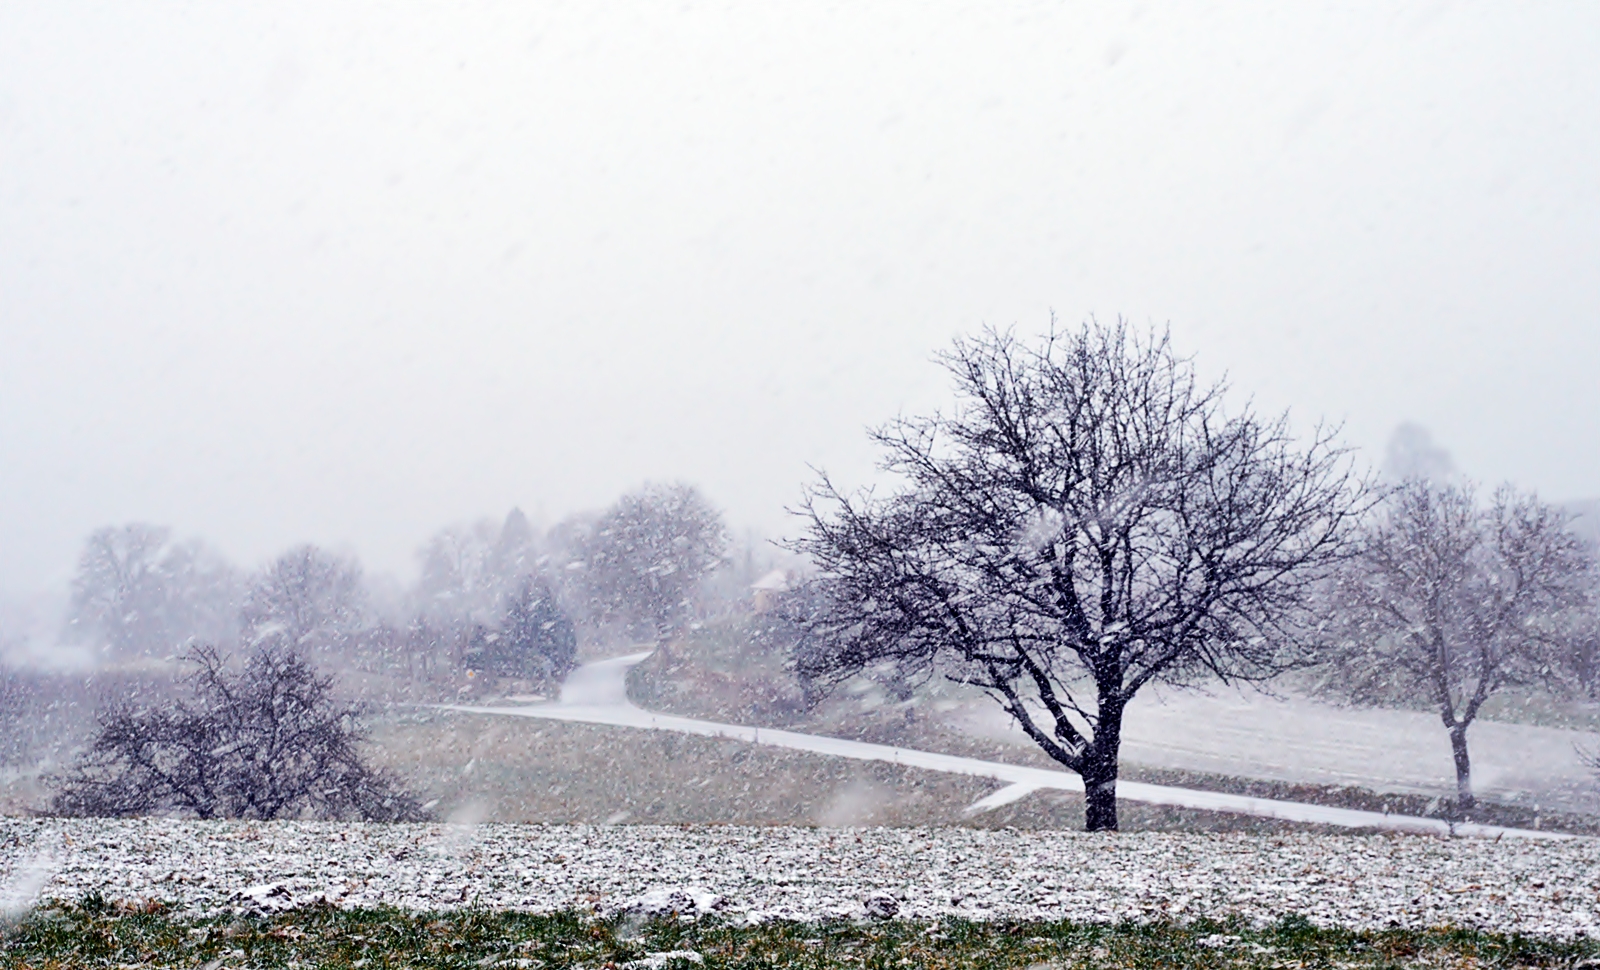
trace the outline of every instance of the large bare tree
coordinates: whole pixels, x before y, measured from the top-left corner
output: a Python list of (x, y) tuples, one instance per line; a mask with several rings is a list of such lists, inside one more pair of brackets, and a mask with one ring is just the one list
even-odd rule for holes
[(1568, 527), (1568, 517), (1557, 508), (1505, 485), (1496, 490), (1487, 505), (1481, 505), (1471, 485), (1441, 485), (1424, 478), (1411, 478), (1391, 491), (1384, 514), (1362, 533), (1359, 550), (1333, 586), (1328, 665), (1330, 687), (1357, 703), (1420, 703), (1436, 709), (1450, 738), (1460, 809), (1475, 807), (1467, 734), (1486, 701), (1501, 688), (1547, 681), (1557, 670), (1564, 648), (1572, 648), (1574, 627), (1564, 613), (1583, 602), (1590, 564), (1582, 542)]
[(801, 676), (827, 685), (888, 662), (914, 678), (934, 672), (985, 689), (1044, 751), (1085, 780), (1088, 830), (1117, 828), (1115, 788), (1124, 711), (1137, 692), (1151, 683), (1186, 684), (1205, 678), (1244, 681), (1266, 678), (1301, 662), (1305, 613), (1315, 581), (1342, 556), (1367, 490), (1352, 474), (1347, 456), (1321, 429), (1298, 443), (1283, 417), (1267, 420), (1225, 409), (1222, 386), (1203, 386), (1163, 333), (1136, 331), (1121, 322), (1054, 333), (1033, 344), (994, 330), (958, 343), (940, 359), (954, 379), (959, 401), (952, 413), (897, 419), (872, 434), (884, 451), (883, 468), (903, 483), (891, 496), (841, 494), (824, 476), (805, 504), (809, 533), (794, 545), (821, 568), (815, 587), (824, 605), (812, 615), (794, 662)]

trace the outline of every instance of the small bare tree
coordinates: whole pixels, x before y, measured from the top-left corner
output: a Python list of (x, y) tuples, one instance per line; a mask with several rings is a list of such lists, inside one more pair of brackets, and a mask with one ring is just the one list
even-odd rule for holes
[(364, 738), (355, 709), (335, 701), (331, 678), (319, 675), (300, 653), (279, 644), (256, 651), (237, 676), (228, 670), (223, 657), (211, 647), (198, 648), (189, 656), (194, 669), (187, 679), (196, 699), (153, 709), (116, 704), (100, 718), (100, 729), (85, 757), (54, 782), (57, 790), (50, 809), (60, 815), (116, 817), (175, 811), (206, 819), (304, 817), (396, 821), (422, 818), (417, 802), (386, 775), (365, 765), (356, 748)]
[(1187, 684), (1208, 676), (1226, 681), (1263, 679), (1302, 662), (1302, 621), (1316, 580), (1345, 554), (1350, 526), (1366, 500), (1345, 454), (1320, 432), (1304, 447), (1295, 444), (1285, 421), (1225, 414), (1220, 386), (1203, 387), (1163, 334), (1134, 334), (1121, 322), (1053, 334), (1034, 346), (991, 330), (942, 356), (961, 397), (955, 413), (898, 419), (873, 434), (886, 453), (882, 466), (906, 484), (891, 497), (847, 497), (824, 478), (805, 504), (810, 533), (793, 547), (815, 560), (823, 607), (811, 616), (793, 663), (803, 679), (827, 685), (888, 662), (909, 678), (936, 672), (987, 691), (1046, 753), (1084, 778), (1088, 830), (1117, 828), (1115, 789), (1124, 709), (1149, 683)]
[(1597, 782), (1600, 783), (1600, 748), (1586, 749), (1582, 747), (1577, 747), (1577, 754), (1585, 765), (1590, 768)]
[(26, 734), (24, 721), (36, 713), (38, 688), (34, 678), (13, 667), (0, 654), (0, 740), (0, 768), (21, 763)]
[(1327, 683), (1335, 692), (1357, 703), (1419, 702), (1436, 709), (1449, 736), (1461, 811), (1475, 807), (1467, 734), (1487, 699), (1506, 686), (1535, 684), (1556, 676), (1562, 648), (1568, 644), (1571, 625), (1563, 622), (1563, 613), (1582, 602), (1589, 564), (1582, 542), (1568, 528), (1565, 513), (1507, 485), (1496, 490), (1486, 508), (1481, 506), (1471, 485), (1442, 485), (1415, 477), (1393, 489), (1385, 514), (1362, 534), (1358, 552), (1333, 584)]
[[(1600, 699), (1600, 590), (1595, 583), (1600, 577), (1591, 567), (1586, 600), (1581, 606), (1571, 611), (1564, 636), (1559, 640), (1557, 661), (1566, 692), (1573, 697), (1592, 702)], [(1591, 562), (1595, 560), (1596, 550), (1592, 543), (1585, 543), (1585, 549)]]

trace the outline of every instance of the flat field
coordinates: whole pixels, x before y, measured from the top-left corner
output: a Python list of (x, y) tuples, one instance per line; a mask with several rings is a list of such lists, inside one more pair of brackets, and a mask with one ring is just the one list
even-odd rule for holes
[(392, 907), (418, 912), (463, 908), (552, 913), (579, 911), (605, 916), (654, 911), (709, 913), (740, 924), (847, 920), (887, 914), (925, 922), (951, 918), (983, 921), (1096, 923), (1215, 920), (1262, 926), (1290, 918), (1354, 930), (1458, 928), (1549, 937), (1600, 936), (1600, 840), (1503, 841), (1394, 836), (1035, 832), (957, 828), (814, 828), (713, 826), (584, 826), (197, 822), (169, 820), (0, 819), (0, 906), (14, 911), (51, 900), (72, 905), (94, 892), (109, 901), (208, 918), (312, 905), (349, 909)]
[[(391, 716), (376, 724), (373, 751), (377, 761), (412, 783), (439, 817), (466, 822), (660, 824), (970, 826), (987, 828), (1072, 829), (1084, 825), (1083, 799), (1078, 793), (1044, 791), (993, 811), (969, 815), (964, 809), (999, 786), (993, 781), (884, 763), (863, 762), (669, 732), (444, 711), (423, 711)], [(1319, 827), (1240, 815), (1122, 801), (1118, 811), (1126, 831), (1231, 831), (1257, 833), (1315, 830)], [(1316, 798), (1320, 793), (1252, 789), (1248, 794)], [(1226, 790), (1221, 779), (1184, 777), (1176, 782)], [(1030, 752), (1012, 750), (1013, 760), (1029, 764)], [(1353, 807), (1388, 810), (1383, 804), (1363, 802)]]

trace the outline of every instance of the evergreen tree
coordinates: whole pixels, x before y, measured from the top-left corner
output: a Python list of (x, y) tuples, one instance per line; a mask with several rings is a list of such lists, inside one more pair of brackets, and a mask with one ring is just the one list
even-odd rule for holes
[(558, 682), (573, 668), (577, 642), (574, 626), (561, 610), (548, 586), (528, 575), (508, 599), (498, 639), (490, 651), (495, 672), (503, 675)]

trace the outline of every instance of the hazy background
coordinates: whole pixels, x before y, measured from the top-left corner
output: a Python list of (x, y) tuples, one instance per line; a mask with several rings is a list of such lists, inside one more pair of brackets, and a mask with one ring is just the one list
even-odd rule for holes
[(50, 3), (0, 5), (0, 588), (30, 592), (64, 583), (84, 535), (100, 524), (146, 519), (206, 537), (243, 564), (306, 540), (358, 553), (371, 570), (413, 574), (415, 548), (438, 525), (520, 505), (538, 522), (603, 504), (644, 479), (696, 481), (735, 523), (778, 534), (811, 462), (862, 482), (873, 461), (862, 426), (947, 400), (929, 353), (986, 322), (1039, 331), (1052, 309), (1070, 324), (1089, 314), (1171, 324), (1179, 344), (1265, 407), (1338, 420), (1375, 459), (1401, 419), (1425, 424), (1469, 476), (1514, 480), (1558, 501), (1600, 495), (1600, 58), (1600, 8), (1576, 4), (1165, 5), (1055, 4), (275, 3)]

